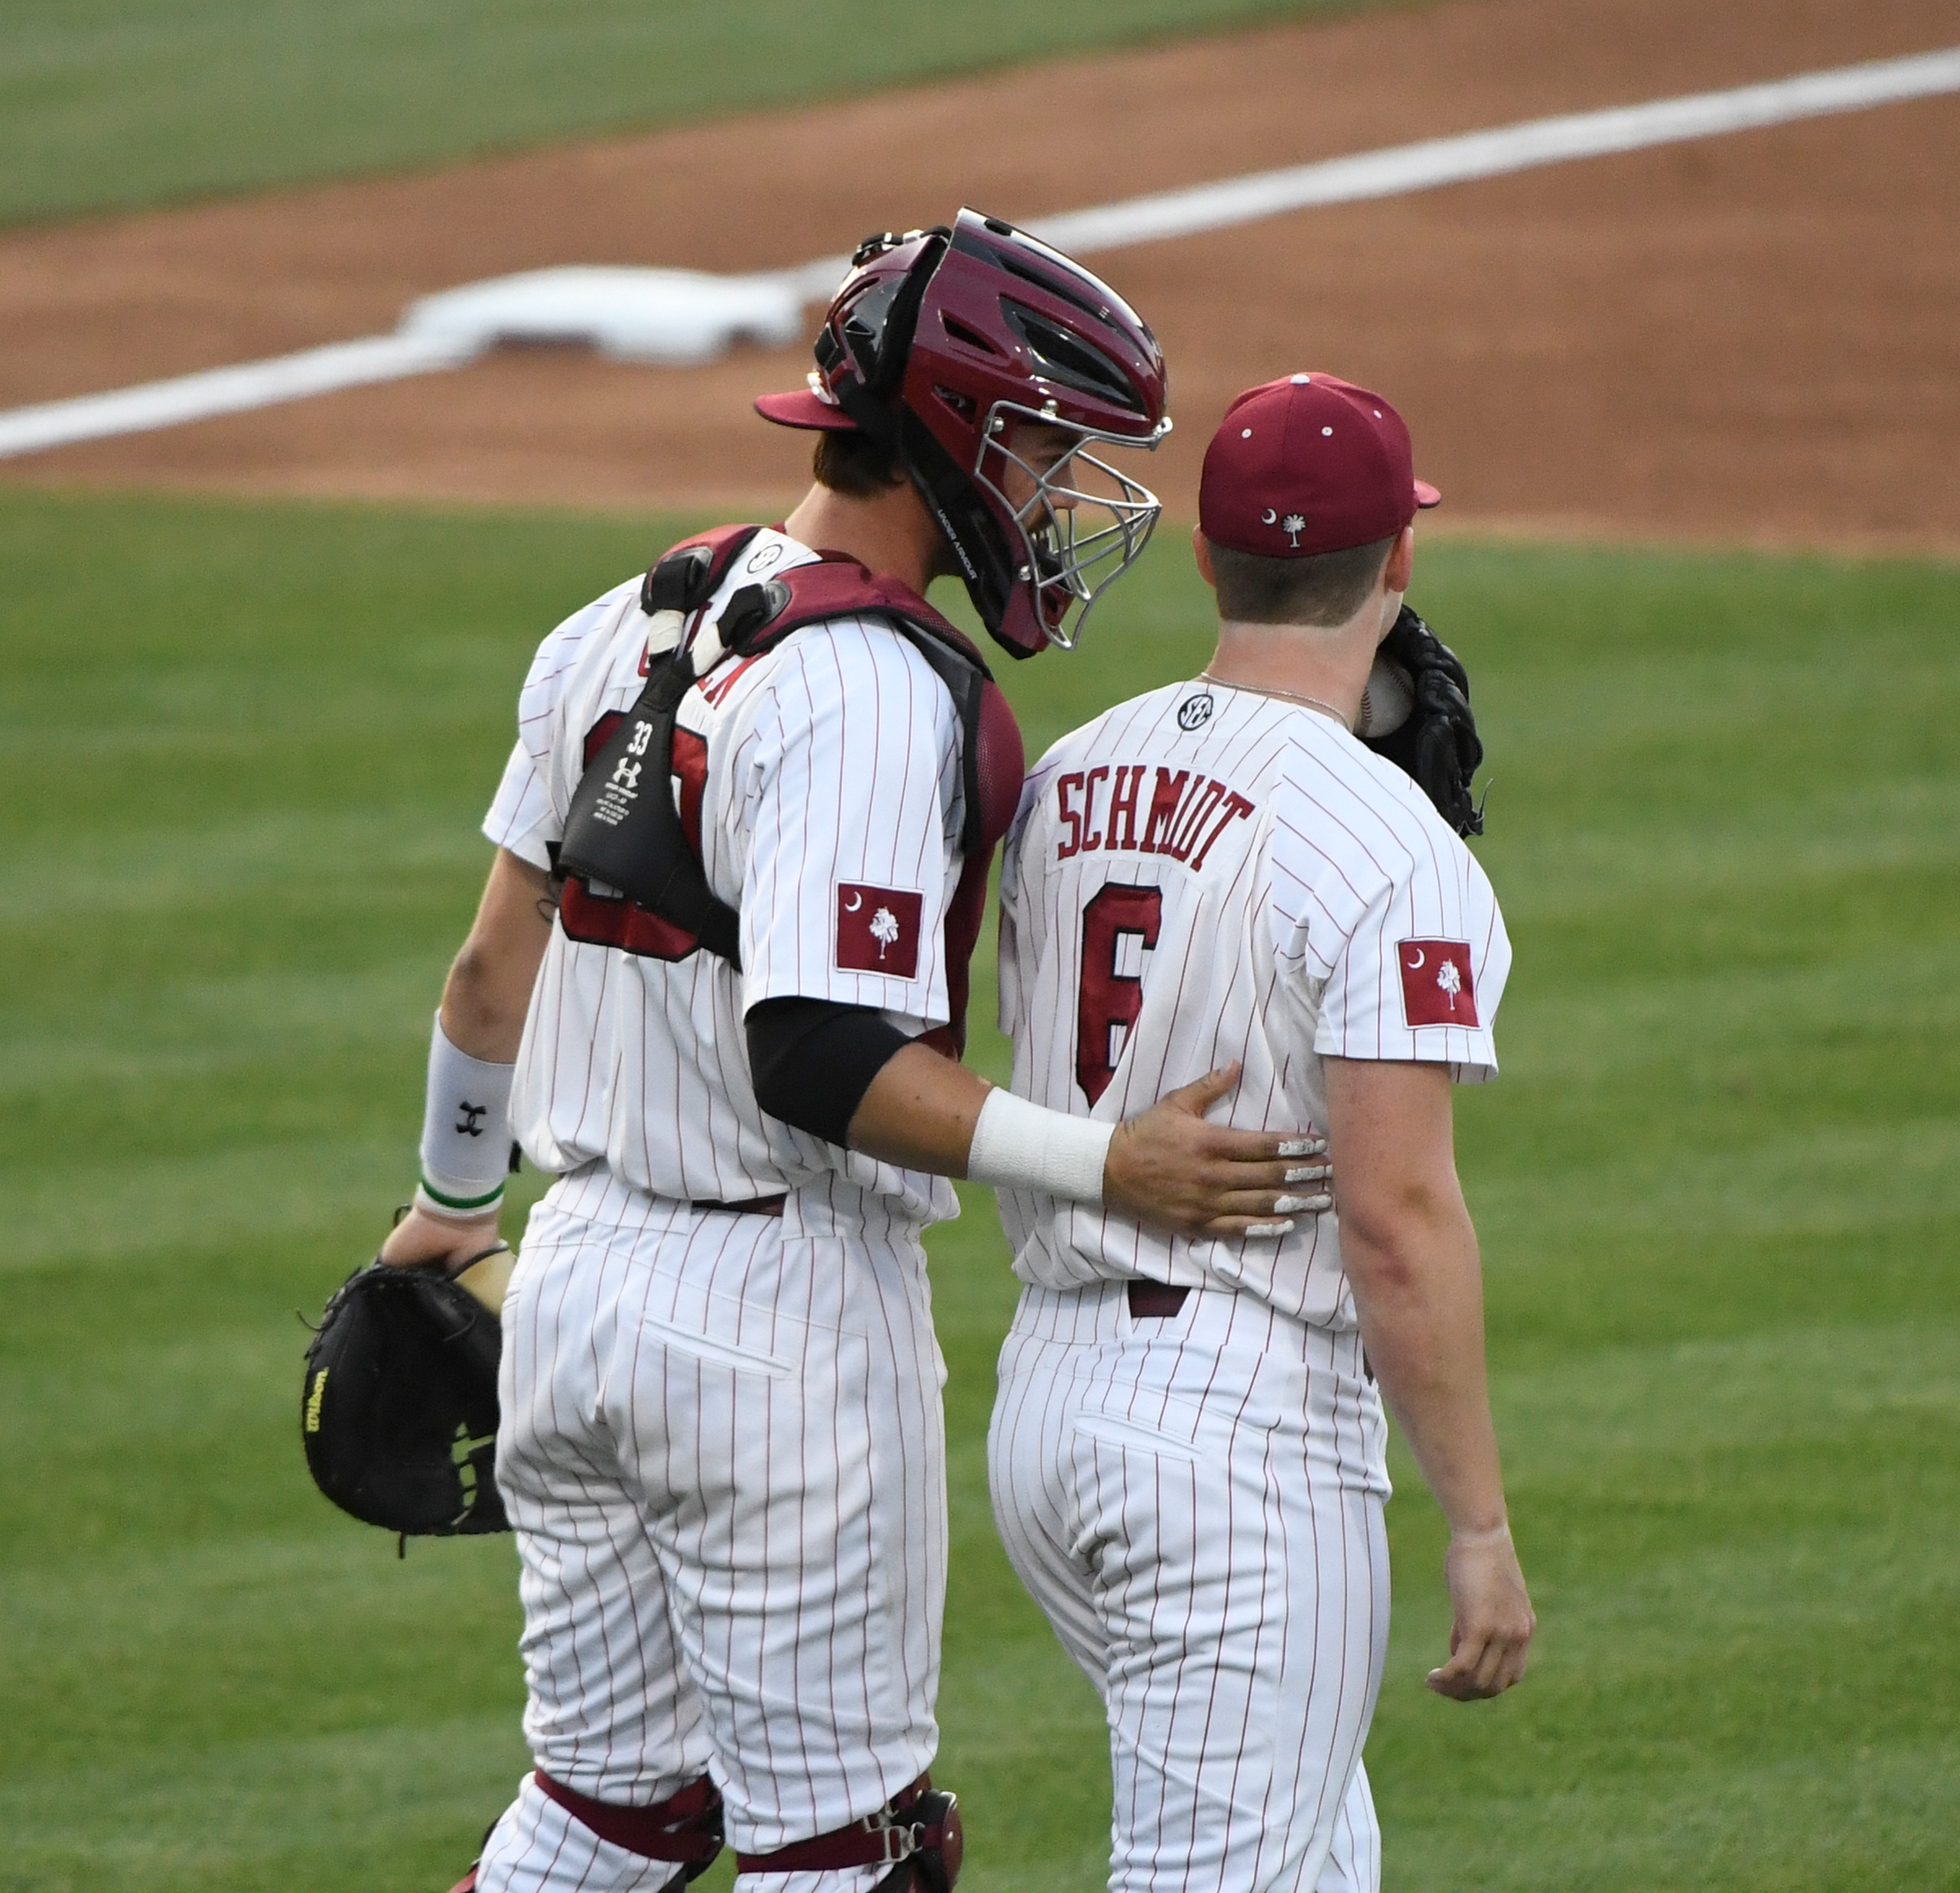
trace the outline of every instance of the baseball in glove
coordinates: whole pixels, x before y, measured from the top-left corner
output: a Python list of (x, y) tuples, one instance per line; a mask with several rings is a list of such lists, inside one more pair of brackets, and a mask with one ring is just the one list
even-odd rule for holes
[(508, 1249), (500, 1242), (452, 1277), (440, 1263), (397, 1267), (377, 1260), (355, 1271), (330, 1300), (307, 1351), (302, 1407), (302, 1438), (311, 1474), (323, 1494), (356, 1518), (406, 1536), (474, 1535), (509, 1528), (494, 1478), (501, 1325), (497, 1312), (509, 1273)]
[(1484, 755), (1469, 703), (1469, 683), (1462, 663), (1407, 603), (1379, 648), (1357, 732), (1371, 748), (1399, 766), (1424, 790), (1445, 821), (1461, 836), (1479, 835), (1485, 828), (1481, 804), (1472, 802), (1469, 783)]

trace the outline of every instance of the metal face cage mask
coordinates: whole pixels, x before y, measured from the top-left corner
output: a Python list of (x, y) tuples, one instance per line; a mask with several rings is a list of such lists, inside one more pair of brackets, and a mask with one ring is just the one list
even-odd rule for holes
[[(812, 393), (767, 397), (756, 404), (768, 417), (801, 427), (854, 427), (889, 446), (946, 537), (974, 606), (994, 641), (1017, 658), (1055, 644), (1072, 649), (1093, 600), (1143, 549), (1160, 509), (1154, 496), (1090, 447), (1154, 448), (1168, 430), (1161, 350), (1142, 320), (1101, 280), (1013, 225), (962, 208), (953, 225), (868, 238), (830, 307), (815, 344)], [(1047, 460), (1058, 435), (1062, 451)]]
[[(1101, 443), (1130, 450), (1154, 449), (1170, 431), (1171, 421), (1162, 417), (1147, 438), (1091, 428), (1062, 418), (1052, 403), (1040, 408), (999, 400), (988, 411), (971, 474), (998, 521), (1010, 522), (1018, 538), (1016, 579), (1032, 592), (1047, 642), (1060, 649), (1074, 650), (1098, 596), (1142, 554), (1161, 513), (1161, 503), (1150, 490), (1089, 449)], [(1027, 450), (1029, 440), (1063, 434), (1072, 441), (1053, 457)]]

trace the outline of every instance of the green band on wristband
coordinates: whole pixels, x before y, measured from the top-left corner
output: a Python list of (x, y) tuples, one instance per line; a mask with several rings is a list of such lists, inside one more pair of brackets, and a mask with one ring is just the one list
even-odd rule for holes
[(501, 1182), (487, 1193), (482, 1195), (465, 1198), (450, 1195), (430, 1185), (425, 1173), (420, 1176), (420, 1188), (432, 1200), (447, 1209), (471, 1210), (490, 1208), (500, 1201), (504, 1192), (504, 1185)]

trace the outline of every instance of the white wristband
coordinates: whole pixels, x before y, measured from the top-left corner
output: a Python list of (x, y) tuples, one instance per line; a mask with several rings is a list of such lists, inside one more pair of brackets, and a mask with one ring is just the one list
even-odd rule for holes
[(417, 1207), (432, 1215), (469, 1221), (494, 1213), (500, 1204), (510, 1164), (509, 1099), (515, 1064), (479, 1060), (458, 1050), (447, 1038), (437, 1012), (431, 1039), (421, 1151), (421, 1181), (415, 1198)]
[(1033, 1190), (1092, 1205), (1102, 1203), (1104, 1171), (1115, 1124), (1077, 1117), (1034, 1104), (998, 1087), (984, 1099), (971, 1139), (966, 1171), (969, 1180), (998, 1186)]

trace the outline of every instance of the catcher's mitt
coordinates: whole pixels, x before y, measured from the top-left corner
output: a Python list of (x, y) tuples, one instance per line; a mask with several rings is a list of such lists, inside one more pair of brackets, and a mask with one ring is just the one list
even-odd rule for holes
[(309, 1469), (323, 1494), (356, 1518), (405, 1535), (474, 1535), (509, 1528), (494, 1478), (501, 1323), (493, 1309), (501, 1301), (501, 1280), (484, 1284), (481, 1273), (508, 1277), (501, 1243), (453, 1279), (440, 1264), (394, 1267), (377, 1260), (355, 1271), (332, 1296), (308, 1349), (302, 1414), (302, 1441)]
[(1377, 652), (1376, 664), (1388, 663), (1407, 684), (1412, 705), (1404, 719), (1390, 729), (1370, 728), (1361, 738), (1371, 748), (1398, 765), (1424, 790), (1445, 821), (1463, 837), (1483, 833), (1482, 806), (1471, 801), (1470, 782), (1484, 755), (1469, 703), (1469, 682), (1461, 663), (1406, 603)]

